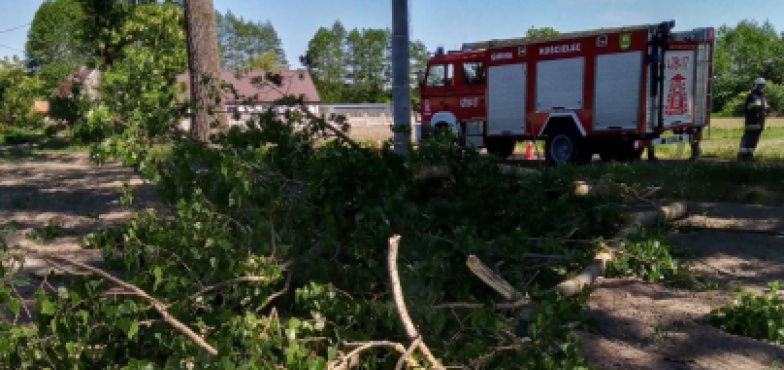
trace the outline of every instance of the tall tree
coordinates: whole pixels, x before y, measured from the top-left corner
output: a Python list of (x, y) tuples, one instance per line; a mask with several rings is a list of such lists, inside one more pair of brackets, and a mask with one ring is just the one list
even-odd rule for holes
[(417, 73), (424, 73), (427, 65), (427, 61), (429, 56), (426, 45), (421, 40), (411, 41), (409, 51), (410, 67), (411, 75), (410, 79), (411, 95), (411, 105), (413, 110), (418, 110), (419, 102), (419, 92), (418, 94), (419, 87), (417, 77)]
[[(185, 12), (187, 47), (190, 81), (191, 101), (194, 111), (191, 122), (191, 134), (196, 138), (205, 142), (209, 140), (210, 126), (213, 119), (212, 110), (224, 111), (223, 104), (215, 96), (220, 96), (220, 62), (218, 48), (216, 24), (214, 16), (215, 12), (212, 0), (185, 0)], [(215, 117), (221, 126), (225, 126), (227, 118), (225, 114), (219, 113)]]
[(25, 50), (27, 68), (31, 71), (39, 74), (44, 82), (45, 88), (50, 90), (55, 88), (67, 74), (74, 70), (88, 58), (84, 43), (77, 37), (78, 26), (83, 19), (84, 15), (80, 4), (73, 0), (54, 0), (42, 3), (36, 12), (29, 30)]
[(559, 34), (559, 31), (551, 27), (544, 27), (536, 28), (532, 26), (532, 27), (528, 29), (526, 33), (526, 37), (537, 38), (556, 36)]
[(724, 25), (719, 28), (717, 35), (716, 49), (714, 67), (714, 82), (713, 103), (714, 111), (722, 111), (729, 102), (750, 89), (753, 80), (758, 77), (763, 77), (774, 84), (784, 84), (784, 39), (775, 29), (771, 23), (767, 22), (761, 24), (755, 21), (743, 20), (734, 27)]
[(75, 0), (81, 5), (84, 15), (81, 19), (78, 29), (77, 38), (88, 47), (88, 54), (93, 57), (93, 65), (104, 70), (111, 66), (120, 56), (123, 47), (134, 42), (132, 37), (116, 37), (117, 31), (123, 28), (131, 13), (132, 6), (137, 5), (132, 1), (106, 0)]
[(303, 59), (313, 77), (322, 101), (326, 103), (338, 103), (344, 101), (345, 81), (347, 74), (345, 48), (347, 33), (345, 28), (340, 21), (336, 21), (331, 28), (320, 27), (310, 41), (306, 54)]
[(351, 89), (351, 94), (345, 97), (351, 102), (360, 103), (387, 101), (391, 75), (389, 46), (391, 41), (390, 34), (387, 30), (377, 29), (354, 29), (347, 34), (346, 41), (347, 81)]
[(275, 64), (281, 67), (287, 67), (288, 65), (280, 38), (270, 21), (256, 22), (235, 16), (230, 10), (224, 14), (216, 13), (216, 19), (221, 56), (224, 67), (239, 69), (264, 56), (274, 55), (276, 57)]

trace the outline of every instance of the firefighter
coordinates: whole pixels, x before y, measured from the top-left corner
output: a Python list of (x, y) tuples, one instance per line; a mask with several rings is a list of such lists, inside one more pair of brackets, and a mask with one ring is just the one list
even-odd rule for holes
[(765, 79), (761, 77), (755, 80), (753, 89), (747, 97), (744, 108), (745, 116), (745, 122), (744, 133), (741, 139), (738, 155), (738, 160), (752, 160), (754, 151), (755, 150), (764, 127), (767, 104), (765, 97), (764, 90), (766, 83)]

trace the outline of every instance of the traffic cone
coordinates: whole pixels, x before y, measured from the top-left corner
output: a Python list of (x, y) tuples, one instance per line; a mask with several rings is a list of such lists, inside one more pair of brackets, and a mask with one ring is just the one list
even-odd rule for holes
[(529, 160), (533, 160), (537, 159), (535, 154), (533, 145), (531, 141), (527, 141), (526, 150), (525, 152), (524, 159)]

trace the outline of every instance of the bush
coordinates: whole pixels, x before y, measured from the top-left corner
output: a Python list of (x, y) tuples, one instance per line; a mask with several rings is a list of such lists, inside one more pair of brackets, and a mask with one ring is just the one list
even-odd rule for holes
[[(765, 92), (766, 98), (770, 107), (770, 114), (773, 115), (780, 116), (784, 115), (784, 86), (768, 82), (765, 88)], [(744, 114), (744, 106), (749, 90), (736, 95), (728, 101), (722, 113), (723, 116), (732, 117), (742, 117)]]
[(760, 296), (749, 293), (738, 293), (734, 304), (714, 310), (709, 316), (709, 320), (723, 330), (730, 333), (754, 338), (767, 340), (776, 343), (784, 343), (784, 298), (779, 296), (781, 286), (778, 282), (769, 283), (769, 292)]

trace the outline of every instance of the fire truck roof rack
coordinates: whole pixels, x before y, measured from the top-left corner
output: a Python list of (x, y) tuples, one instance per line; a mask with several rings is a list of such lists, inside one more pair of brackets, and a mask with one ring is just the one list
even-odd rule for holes
[(462, 44), (462, 50), (477, 50), (502, 47), (515, 46), (519, 46), (537, 43), (565, 40), (583, 37), (598, 36), (612, 33), (636, 31), (643, 29), (653, 30), (659, 27), (666, 26), (670, 28), (674, 27), (674, 21), (669, 21), (659, 24), (650, 24), (634, 26), (628, 26), (612, 28), (605, 28), (594, 30), (563, 33), (554, 36), (538, 37), (528, 37), (505, 39), (496, 39), (485, 41), (466, 43)]

